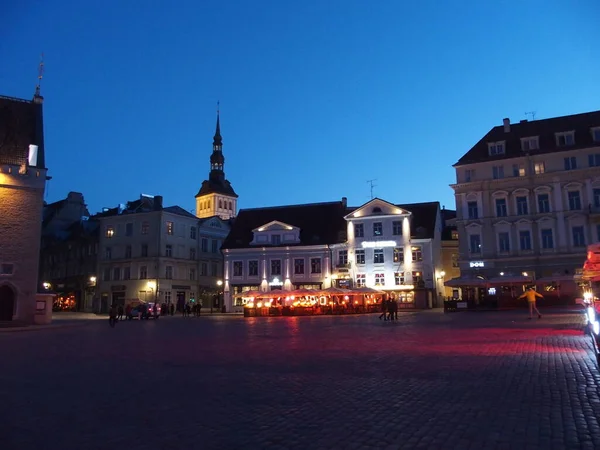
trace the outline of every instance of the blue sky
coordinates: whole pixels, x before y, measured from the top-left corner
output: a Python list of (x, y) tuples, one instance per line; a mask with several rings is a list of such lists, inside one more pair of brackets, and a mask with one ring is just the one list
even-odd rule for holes
[(49, 203), (65, 197), (70, 190), (82, 192), (92, 212), (137, 198), (140, 193), (163, 195), (166, 203), (194, 209), (194, 197), (208, 173), (217, 99), (220, 103), (226, 175), (239, 195), (241, 208), (336, 200), (346, 195), (350, 204), (359, 205), (371, 198), (367, 180), (375, 179), (374, 195), (398, 203), (439, 200), (445, 207), (454, 208), (452, 164), (505, 116), (517, 121), (533, 110), (538, 119), (600, 109), (600, 4), (593, 0), (464, 1), (400, 1), (308, 0), (297, 2), (280, 0), (148, 2), (120, 1), (88, 2), (55, 0), (14, 2), (0, 7), (4, 24), (0, 31), (0, 95), (30, 98), (34, 91), (39, 55), (43, 50), (46, 68), (41, 90), (44, 96), (47, 162), (51, 177), (46, 198)]

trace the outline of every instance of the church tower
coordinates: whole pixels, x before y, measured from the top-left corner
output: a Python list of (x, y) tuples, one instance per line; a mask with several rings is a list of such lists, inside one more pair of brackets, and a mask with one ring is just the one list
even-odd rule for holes
[(222, 219), (227, 220), (235, 217), (237, 210), (237, 200), (238, 196), (233, 189), (230, 182), (225, 178), (224, 169), (224, 165), (225, 159), (222, 152), (222, 139), (220, 131), (220, 113), (217, 109), (216, 131), (213, 140), (213, 149), (210, 159), (210, 170), (208, 180), (203, 181), (202, 185), (196, 196), (196, 217), (203, 218), (217, 216)]

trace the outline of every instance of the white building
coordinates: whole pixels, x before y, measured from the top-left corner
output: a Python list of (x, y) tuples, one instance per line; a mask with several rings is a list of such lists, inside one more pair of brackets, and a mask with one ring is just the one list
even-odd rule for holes
[(105, 311), (111, 303), (124, 305), (134, 300), (155, 301), (168, 304), (173, 303), (179, 308), (187, 302), (202, 300), (205, 307), (217, 292), (219, 282), (222, 278), (222, 256), (220, 252), (221, 243), (229, 231), (229, 224), (218, 217), (200, 219), (178, 206), (162, 207), (162, 196), (143, 196), (125, 206), (104, 211), (96, 216), (100, 223), (99, 257), (97, 283), (97, 294), (101, 300), (98, 309)]
[(242, 292), (248, 290), (292, 290), (298, 288), (313, 288), (369, 286), (394, 293), (408, 305), (413, 306), (415, 287), (428, 288), (432, 291), (440, 288), (442, 280), (438, 276), (438, 268), (441, 263), (441, 216), (438, 202), (408, 205), (394, 205), (377, 198), (358, 208), (348, 208), (345, 197), (341, 202), (334, 202), (241, 210), (223, 246), (224, 262), (224, 289), (225, 303), (228, 311), (241, 310), (243, 305)]

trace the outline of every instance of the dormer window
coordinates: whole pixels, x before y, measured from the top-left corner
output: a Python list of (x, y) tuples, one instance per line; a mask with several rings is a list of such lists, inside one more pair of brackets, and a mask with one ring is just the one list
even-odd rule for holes
[(504, 140), (499, 142), (490, 143), (488, 144), (489, 154), (491, 156), (501, 155), (505, 154), (505, 144)]
[(600, 143), (600, 127), (596, 127), (591, 130), (592, 134), (593, 140), (595, 143)]
[(281, 235), (277, 234), (273, 234), (272, 236), (271, 234), (271, 244), (274, 245), (280, 245), (281, 241)]
[(522, 151), (527, 152), (534, 150), (538, 150), (539, 148), (539, 140), (537, 136), (533, 137), (522, 138), (521, 143)]
[(372, 210), (373, 213), (381, 213), (382, 211), (380, 207), (374, 207)]
[(574, 135), (574, 131), (572, 131), (568, 132), (556, 133), (556, 140), (557, 146), (562, 147), (571, 146), (575, 144)]

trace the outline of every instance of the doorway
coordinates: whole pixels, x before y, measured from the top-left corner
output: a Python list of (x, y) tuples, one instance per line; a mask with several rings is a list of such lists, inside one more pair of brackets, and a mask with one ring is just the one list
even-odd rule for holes
[(0, 287), (0, 321), (11, 321), (13, 317), (15, 302), (15, 294), (12, 288), (6, 285)]
[(178, 291), (176, 292), (177, 304), (177, 311), (182, 312), (186, 303), (186, 298), (185, 291)]

